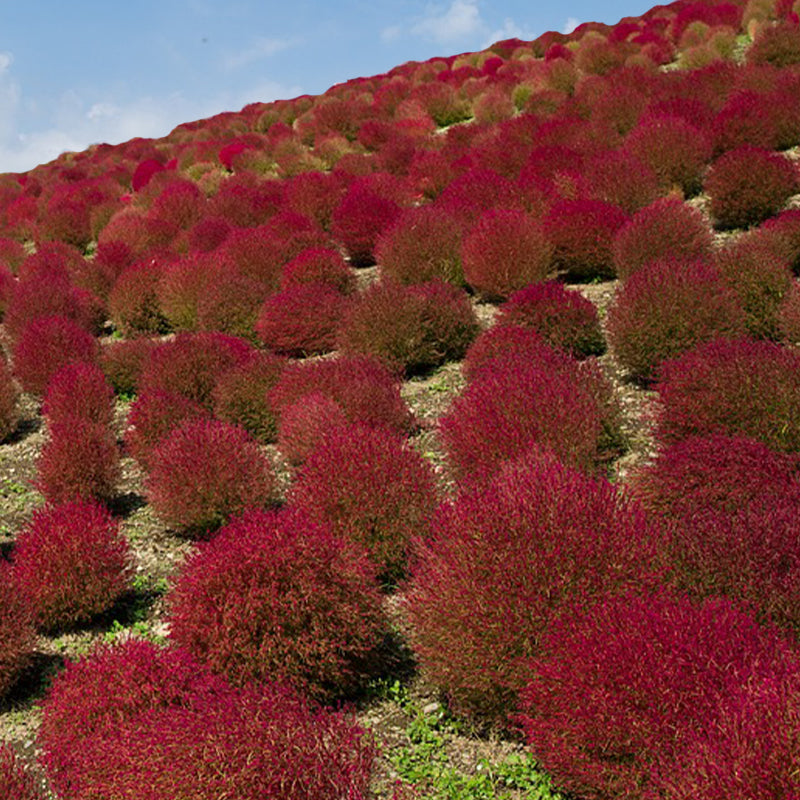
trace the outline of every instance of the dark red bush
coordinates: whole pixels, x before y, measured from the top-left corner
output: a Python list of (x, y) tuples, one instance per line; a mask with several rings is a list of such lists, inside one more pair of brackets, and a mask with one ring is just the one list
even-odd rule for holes
[(115, 400), (114, 390), (107, 381), (101, 368), (95, 364), (83, 362), (72, 362), (62, 367), (52, 376), (46, 388), (42, 408), (42, 412), (49, 424), (71, 418), (79, 418), (107, 426), (111, 424), (114, 418)]
[(426, 677), (444, 690), (458, 711), (501, 721), (516, 710), (516, 695), (528, 679), (527, 659), (538, 652), (541, 639), (560, 612), (572, 600), (588, 605), (605, 594), (655, 586), (663, 573), (657, 562), (661, 534), (646, 521), (642, 512), (604, 480), (593, 480), (559, 462), (553, 455), (535, 446), (517, 461), (505, 467), (488, 485), (460, 495), (440, 508), (433, 521), (433, 537), (420, 545), (404, 604), (410, 627), (410, 641)]
[(346, 427), (350, 424), (345, 413), (340, 404), (330, 397), (320, 392), (315, 392), (302, 396), (282, 411), (277, 429), (277, 446), (284, 458), (293, 466), (300, 466), (325, 437), (336, 428)]
[(716, 155), (744, 146), (751, 146), (769, 150), (786, 149), (781, 145), (791, 146), (791, 142), (798, 134), (791, 135), (785, 130), (786, 126), (780, 115), (787, 113), (780, 110), (786, 106), (776, 89), (774, 93), (746, 90), (742, 90), (732, 94), (713, 120), (710, 131)]
[(141, 373), (152, 351), (158, 344), (157, 340), (145, 338), (137, 338), (128, 340), (113, 340), (104, 342), (101, 347), (98, 362), (106, 378), (117, 394), (131, 395), (136, 393)]
[(23, 670), (32, 660), (36, 639), (32, 614), (14, 587), (10, 566), (6, 560), (0, 560), (0, 700), (12, 688)]
[(390, 280), (383, 280), (372, 284), (356, 296), (343, 316), (338, 335), (338, 346), (345, 352), (374, 356), (394, 371), (412, 374), (427, 370), (447, 361), (461, 359), (480, 328), (468, 297), (462, 290), (439, 280), (406, 286)]
[(674, 770), (681, 762), (685, 745), (695, 738), (697, 730), (713, 729), (721, 704), (734, 692), (758, 678), (771, 662), (797, 663), (790, 646), (772, 630), (760, 628), (753, 619), (726, 600), (712, 599), (698, 606), (685, 597), (663, 592), (649, 596), (617, 596), (589, 607), (580, 599), (549, 627), (540, 641), (540, 652), (529, 664), (528, 682), (521, 694), (521, 723), (532, 752), (557, 785), (580, 796), (590, 798), (642, 798), (653, 785), (653, 776)]
[(358, 425), (337, 426), (321, 437), (320, 442), (305, 461), (289, 493), (289, 504), (306, 512), (311, 520), (329, 528), (336, 534), (365, 546), (382, 575), (397, 579), (405, 570), (409, 544), (413, 536), (424, 536), (437, 501), (434, 476), (429, 464), (399, 437), (390, 432)]
[(436, 200), (437, 206), (445, 210), (456, 218), (466, 228), (475, 223), (479, 217), (492, 208), (507, 209), (524, 209), (525, 205), (522, 190), (518, 184), (489, 169), (474, 168), (468, 170), (452, 180)]
[(660, 364), (704, 342), (720, 337), (735, 338), (747, 335), (747, 320), (736, 293), (716, 265), (702, 260), (664, 259), (651, 262), (639, 268), (618, 291), (607, 315), (607, 333), (610, 348), (631, 376), (640, 381), (650, 381), (656, 377)]
[(207, 205), (207, 216), (225, 219), (231, 224), (238, 227), (255, 227), (263, 224), (283, 209), (285, 194), (285, 185), (283, 181), (271, 179), (259, 179), (252, 173), (244, 172), (223, 180), (219, 189)]
[(674, 195), (657, 200), (640, 210), (617, 231), (612, 244), (613, 260), (617, 276), (622, 280), (626, 280), (636, 271), (649, 262), (669, 258), (692, 260), (711, 257), (713, 240), (711, 228), (703, 214)]
[(104, 246), (114, 243), (125, 244), (137, 258), (143, 260), (170, 246), (179, 231), (176, 226), (135, 207), (123, 206), (121, 210), (114, 214), (98, 235), (98, 244)]
[(190, 252), (201, 253), (207, 253), (216, 250), (227, 238), (233, 228), (227, 219), (219, 217), (204, 217), (191, 228), (188, 235), (188, 247)]
[(775, 450), (792, 452), (800, 450), (800, 352), (766, 341), (720, 339), (705, 343), (662, 365), (657, 386), (660, 404), (656, 436), (663, 443), (670, 444), (692, 435), (707, 435), (716, 433), (747, 436), (762, 441)]
[(254, 325), (255, 331), (263, 345), (275, 352), (286, 356), (302, 357), (329, 352), (336, 348), (337, 332), (350, 299), (331, 285), (316, 283), (307, 283), (293, 286), (270, 295), (263, 301)]
[(757, 31), (750, 46), (747, 50), (746, 55), (747, 63), (760, 65), (769, 64), (780, 68), (800, 63), (800, 31), (796, 22), (784, 20), (760, 26)]
[(38, 627), (45, 630), (63, 629), (85, 622), (110, 608), (119, 597), (132, 587), (132, 553), (116, 522), (105, 508), (95, 503), (79, 500), (36, 510), (31, 521), (18, 533), (12, 553), (12, 575), (14, 586), (29, 607)]
[(0, 359), (0, 443), (4, 442), (15, 432), (19, 419), (19, 399), (20, 391), (4, 354)]
[(193, 331), (198, 329), (197, 313), (198, 297), (205, 286), (211, 281), (215, 263), (208, 257), (189, 256), (177, 259), (164, 266), (155, 289), (158, 310), (166, 320), (170, 330), (179, 331)]
[(494, 323), (499, 326), (512, 325), (529, 327), (535, 331), (551, 346), (565, 351), (578, 358), (602, 354), (605, 350), (605, 342), (596, 307), (577, 290), (568, 288), (556, 281), (548, 281), (527, 286), (511, 294), (498, 310)]
[(757, 230), (764, 240), (774, 247), (778, 255), (788, 261), (795, 273), (800, 272), (800, 209), (789, 209), (765, 221)]
[(0, 263), (8, 269), (13, 275), (17, 274), (20, 266), (26, 258), (26, 252), (22, 243), (10, 238), (0, 237)]
[(602, 151), (591, 158), (585, 164), (582, 175), (582, 185), (587, 196), (592, 199), (602, 201), (619, 207), (628, 214), (632, 214), (656, 200), (663, 192), (662, 182), (653, 168), (629, 149), (624, 147), (613, 150)]
[(298, 213), (314, 219), (324, 230), (330, 230), (332, 216), (346, 189), (346, 183), (341, 176), (335, 173), (314, 172), (301, 173), (284, 182), (286, 186), (286, 202), (289, 208)]
[(539, 220), (523, 211), (492, 209), (484, 213), (468, 231), (462, 245), (461, 254), (465, 281), (479, 294), (490, 299), (503, 299), (513, 292), (529, 284), (546, 280), (553, 268), (553, 247), (546, 231)]
[(157, 288), (165, 270), (166, 263), (158, 258), (147, 261), (139, 262), (125, 269), (116, 280), (109, 294), (108, 303), (109, 316), (115, 327), (125, 337), (166, 333), (169, 329), (169, 324), (161, 309), (157, 294)]
[(43, 446), (37, 465), (38, 473), (35, 485), (49, 503), (58, 504), (76, 500), (108, 500), (114, 495), (120, 475), (120, 456), (115, 436), (108, 426), (80, 418), (65, 417), (50, 423), (49, 430), (50, 436)]
[(306, 249), (282, 267), (280, 282), (280, 289), (285, 290), (301, 285), (312, 283), (327, 285), (346, 295), (352, 294), (356, 288), (356, 277), (344, 259), (335, 249), (317, 247)]
[(188, 179), (179, 178), (170, 181), (154, 200), (150, 210), (150, 215), (158, 218), (180, 229), (190, 229), (200, 221), (204, 214), (206, 201), (205, 197), (197, 184)]
[(72, 362), (94, 363), (97, 358), (99, 347), (96, 339), (76, 323), (64, 317), (52, 316), (35, 318), (22, 331), (12, 350), (13, 371), (24, 391), (41, 396), (44, 392), (52, 376), (62, 367)]
[(785, 203), (798, 189), (798, 175), (794, 163), (784, 155), (748, 146), (726, 152), (712, 163), (704, 179), (704, 189), (709, 196), (710, 212), (716, 226), (720, 228), (743, 228), (758, 224), (779, 212)]
[(271, 464), (255, 440), (243, 428), (216, 420), (188, 419), (162, 438), (149, 455), (146, 489), (148, 499), (158, 517), (168, 526), (192, 535), (202, 535), (218, 527), (231, 517), (249, 508), (262, 508), (274, 500), (274, 478)]
[(16, 752), (10, 744), (3, 742), (0, 746), (0, 791), (6, 800), (45, 800), (45, 796), (39, 785), (21, 757)]
[(231, 523), (184, 564), (169, 597), (170, 636), (202, 662), (237, 685), (266, 680), (284, 680), (317, 699), (331, 699), (358, 686), (369, 670), (369, 661), (382, 638), (385, 626), (374, 567), (362, 548), (315, 523), (298, 511), (287, 509), (280, 512), (253, 512)]

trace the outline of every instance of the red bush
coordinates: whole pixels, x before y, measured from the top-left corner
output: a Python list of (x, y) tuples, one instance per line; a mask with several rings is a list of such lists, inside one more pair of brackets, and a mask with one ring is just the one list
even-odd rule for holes
[(12, 355), (14, 373), (25, 392), (42, 396), (52, 376), (63, 366), (75, 361), (95, 363), (98, 353), (98, 344), (95, 338), (83, 328), (67, 318), (56, 316), (34, 318), (23, 330), (13, 348)]
[(789, 209), (765, 221), (758, 229), (759, 235), (763, 236), (765, 241), (775, 248), (776, 252), (789, 263), (795, 273), (800, 272), (800, 209)]
[(141, 374), (138, 390), (143, 393), (158, 390), (181, 395), (210, 408), (212, 403), (211, 395), (217, 379), (224, 370), (242, 363), (248, 359), (254, 350), (250, 344), (239, 338), (216, 332), (179, 333), (174, 339), (161, 342), (152, 352)]
[(261, 306), (254, 327), (261, 342), (269, 349), (280, 354), (297, 357), (321, 354), (335, 349), (338, 329), (348, 304), (348, 297), (327, 284), (309, 283), (297, 285), (269, 295)]
[(153, 202), (150, 211), (150, 216), (158, 218), (180, 229), (188, 229), (200, 222), (205, 210), (206, 198), (195, 182), (187, 179), (178, 178), (169, 182)]
[(405, 209), (394, 225), (382, 234), (376, 246), (376, 257), (382, 273), (402, 283), (410, 284), (439, 279), (460, 286), (464, 281), (461, 259), (461, 245), (463, 237), (463, 226), (453, 214), (437, 205), (423, 205)]
[(12, 746), (4, 742), (0, 744), (0, 791), (6, 800), (46, 800), (44, 795), (36, 780), (23, 761), (16, 753)]
[(227, 239), (233, 228), (227, 219), (219, 217), (204, 217), (191, 228), (188, 235), (188, 244), (189, 252), (200, 253), (206, 253), (214, 251)]
[(769, 64), (779, 68), (800, 63), (800, 30), (795, 22), (780, 21), (770, 24), (761, 26), (756, 33), (752, 43), (746, 53), (747, 63), (760, 65)]
[(662, 193), (663, 187), (658, 175), (653, 168), (638, 156), (633, 154), (627, 147), (614, 150), (602, 151), (588, 160), (584, 166), (581, 183), (587, 197), (617, 206), (628, 214), (632, 214), (656, 200)]
[(339, 403), (322, 393), (314, 392), (303, 396), (283, 410), (277, 430), (277, 446), (284, 458), (293, 466), (298, 466), (303, 463), (324, 437), (336, 428), (348, 426), (347, 416)]
[(494, 323), (499, 326), (517, 325), (532, 328), (552, 347), (563, 350), (578, 358), (602, 354), (605, 350), (605, 342), (596, 308), (592, 302), (582, 296), (580, 292), (555, 281), (549, 281), (530, 285), (516, 291), (500, 307)]
[(476, 292), (490, 299), (503, 299), (513, 292), (529, 284), (545, 280), (553, 269), (553, 247), (540, 221), (523, 211), (492, 209), (483, 214), (469, 230), (463, 243), (461, 253), (465, 280)]
[(36, 640), (33, 620), (30, 610), (19, 595), (14, 586), (10, 567), (5, 560), (0, 560), (0, 700), (12, 688), (22, 672), (32, 659)]
[(642, 798), (656, 774), (669, 772), (681, 763), (684, 746), (701, 730), (712, 729), (721, 703), (734, 692), (757, 678), (771, 662), (797, 663), (788, 644), (772, 631), (760, 628), (750, 617), (725, 600), (714, 599), (697, 606), (687, 598), (662, 592), (651, 596), (618, 596), (588, 607), (580, 600), (551, 625), (540, 642), (540, 654), (530, 661), (528, 682), (521, 694), (521, 723), (534, 756), (560, 787), (586, 798)]
[(277, 435), (275, 415), (267, 401), (267, 393), (277, 384), (286, 365), (286, 359), (270, 352), (255, 352), (247, 360), (220, 373), (213, 390), (212, 395), (214, 415), (223, 421), (240, 426), (262, 444), (274, 441)]
[(374, 569), (363, 549), (312, 522), (300, 512), (288, 509), (281, 512), (251, 513), (233, 522), (185, 563), (168, 598), (171, 637), (214, 671), (225, 675), (233, 684), (242, 685), (252, 681), (285, 680), (316, 699), (331, 699), (358, 686), (368, 671), (368, 663), (382, 639), (385, 625)]
[(746, 335), (746, 318), (735, 292), (718, 269), (710, 262), (699, 260), (692, 261), (665, 259), (648, 263), (635, 272), (619, 290), (607, 315), (607, 333), (610, 347), (619, 361), (634, 378), (641, 381), (650, 381), (655, 377), (661, 363), (682, 353), (701, 343), (720, 337), (734, 338)]
[(669, 444), (692, 435), (722, 434), (747, 436), (762, 441), (775, 450), (791, 452), (800, 450), (800, 352), (765, 341), (719, 339), (703, 344), (662, 365), (657, 386), (660, 404), (656, 436), (662, 443)]
[(30, 523), (19, 532), (12, 553), (12, 576), (15, 588), (28, 605), (38, 627), (45, 630), (61, 629), (89, 621), (93, 617), (109, 609), (120, 596), (132, 587), (132, 555), (126, 540), (120, 533), (118, 524), (102, 506), (87, 501), (75, 501), (35, 511)]
[(117, 394), (132, 395), (137, 391), (140, 376), (152, 351), (158, 343), (155, 339), (137, 338), (129, 340), (113, 340), (104, 342), (101, 348), (98, 362), (106, 378)]
[(661, 534), (646, 521), (641, 511), (617, 492), (607, 481), (591, 479), (560, 463), (554, 456), (536, 447), (500, 472), (490, 484), (460, 495), (440, 508), (433, 521), (433, 537), (420, 545), (404, 604), (410, 627), (410, 640), (424, 674), (445, 692), (459, 711), (500, 720), (515, 712), (517, 692), (525, 685), (528, 675), (527, 659), (538, 651), (540, 640), (565, 606), (573, 600), (587, 605), (608, 593), (655, 586), (662, 573), (656, 562)]
[(282, 267), (280, 282), (280, 290), (286, 290), (301, 285), (312, 283), (327, 285), (346, 295), (352, 294), (356, 288), (356, 277), (344, 259), (335, 249), (317, 247), (306, 249)]
[(265, 507), (274, 498), (274, 477), (270, 463), (253, 438), (243, 428), (216, 420), (188, 419), (168, 433), (149, 454), (146, 490), (148, 499), (158, 517), (168, 526), (192, 535), (201, 535), (220, 526), (230, 517), (242, 513), (245, 509)]
[(166, 333), (169, 329), (169, 324), (161, 309), (157, 295), (157, 288), (165, 269), (165, 263), (157, 258), (149, 261), (139, 262), (125, 269), (115, 282), (109, 294), (108, 305), (109, 316), (117, 330), (126, 337)]
[(245, 172), (223, 180), (219, 189), (207, 205), (207, 216), (225, 219), (232, 225), (240, 227), (252, 227), (263, 225), (283, 208), (285, 195), (285, 185), (283, 181), (271, 179), (260, 179), (251, 173)]
[(144, 260), (156, 253), (170, 246), (179, 231), (177, 227), (157, 217), (151, 217), (145, 212), (135, 207), (123, 206), (109, 221), (98, 235), (98, 244), (104, 246), (114, 243), (121, 243), (127, 246), (138, 259)]
[(744, 90), (733, 93), (717, 114), (710, 128), (710, 132), (714, 145), (714, 151), (718, 155), (742, 146), (752, 146), (767, 150), (778, 150), (791, 145), (797, 134), (786, 131), (788, 118), (785, 101), (777, 91), (771, 93)]
[(216, 265), (208, 258), (190, 256), (177, 259), (164, 266), (155, 288), (155, 293), (159, 311), (166, 320), (170, 330), (179, 331), (198, 330), (197, 314), (198, 297), (202, 290), (212, 280), (212, 271)]
[(410, 431), (414, 423), (413, 416), (401, 396), (399, 379), (382, 364), (374, 358), (356, 355), (342, 355), (332, 359), (293, 364), (289, 364), (283, 372), (278, 383), (267, 395), (268, 402), (278, 417), (290, 406), (303, 396), (318, 392), (338, 402), (350, 422), (357, 422), (377, 427), (386, 427), (405, 433)]
[(26, 258), (26, 252), (22, 243), (10, 238), (0, 237), (0, 263), (8, 269), (13, 275), (17, 274), (20, 266)]
[(475, 223), (477, 219), (490, 209), (525, 209), (524, 199), (520, 186), (513, 181), (489, 169), (472, 168), (468, 170), (450, 182), (437, 199), (437, 206), (443, 209), (460, 221), (465, 228)]
[(524, 331), (532, 338), (529, 346), (503, 354), (482, 366), (439, 422), (439, 431), (454, 477), (463, 483), (486, 478), (534, 444), (549, 448), (567, 464), (593, 473), (620, 448), (619, 410), (612, 398), (612, 389), (595, 364), (576, 361), (564, 353), (549, 350), (534, 331)]
[(329, 528), (336, 534), (365, 546), (382, 575), (395, 578), (404, 573), (411, 537), (424, 535), (437, 501), (434, 477), (429, 464), (400, 438), (390, 432), (357, 425), (339, 426), (322, 436), (318, 446), (310, 453), (290, 490), (289, 503), (307, 513), (311, 520)]
[(38, 472), (36, 486), (49, 503), (57, 504), (77, 500), (108, 500), (114, 495), (120, 475), (120, 457), (115, 435), (107, 426), (79, 418), (65, 417), (49, 424), (50, 437), (44, 445), (37, 463)]
[(289, 208), (298, 213), (313, 218), (325, 231), (330, 229), (333, 213), (346, 191), (346, 184), (340, 175), (333, 173), (315, 172), (301, 173), (284, 182), (286, 186), (286, 201)]
[(411, 374), (427, 370), (447, 361), (461, 359), (480, 328), (469, 300), (463, 291), (439, 280), (406, 286), (385, 280), (374, 283), (357, 296), (345, 313), (340, 328), (338, 338), (339, 347), (345, 352), (374, 356), (394, 371)]
[(0, 358), (0, 443), (4, 442), (13, 434), (17, 427), (19, 419), (19, 398), (20, 392), (6, 358), (3, 354)]
[(709, 196), (710, 212), (718, 228), (744, 228), (755, 225), (778, 213), (788, 198), (798, 190), (798, 177), (794, 163), (783, 155), (753, 147), (745, 146), (725, 153), (712, 163), (704, 179), (704, 189)]
[(639, 211), (619, 229), (614, 237), (612, 245), (613, 260), (617, 276), (625, 281), (636, 271), (649, 262), (669, 258), (685, 260), (705, 259), (711, 256), (713, 240), (711, 228), (703, 214), (676, 197), (670, 196), (657, 200)]
[(374, 252), (379, 237), (392, 226), (400, 215), (400, 206), (393, 200), (379, 195), (356, 183), (350, 187), (332, 213), (331, 232), (335, 238), (345, 249), (353, 266), (360, 267), (375, 264)]
[(83, 362), (72, 362), (62, 367), (53, 375), (46, 388), (41, 412), (47, 419), (49, 424), (71, 418), (77, 418), (107, 426), (111, 424), (114, 416), (115, 402), (114, 390), (107, 381), (101, 368), (95, 364)]
[(563, 200), (554, 204), (544, 219), (544, 232), (554, 249), (553, 267), (564, 271), (570, 276), (581, 279), (613, 276), (614, 270), (612, 251), (612, 242), (618, 230), (624, 225), (628, 218), (624, 211), (618, 207), (601, 201), (581, 199), (577, 200)]

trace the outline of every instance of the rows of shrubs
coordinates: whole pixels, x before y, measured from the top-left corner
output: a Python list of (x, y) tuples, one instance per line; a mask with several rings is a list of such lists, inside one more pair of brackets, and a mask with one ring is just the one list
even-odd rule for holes
[[(37, 403), (45, 432), (34, 484), (45, 501), (17, 531), (0, 567), (0, 698), (10, 694), (34, 661), (38, 637), (82, 628), (132, 595), (137, 563), (120, 498), (125, 458), (142, 470), (145, 500), (164, 529), (193, 543), (165, 593), (166, 643), (130, 638), (99, 645), (58, 673), (40, 702), (39, 765), (58, 798), (370, 798), (379, 741), (351, 713), (376, 679), (394, 670), (398, 637), (455, 715), (522, 740), (559, 787), (580, 798), (790, 798), (799, 793), (800, 631), (800, 460), (800, 213), (790, 202), (800, 191), (795, 149), (800, 145), (800, 19), (789, 0), (709, 3), (681, 0), (611, 26), (588, 22), (573, 33), (499, 42), (483, 52), (400, 66), (385, 75), (348, 81), (322, 95), (258, 105), (178, 127), (164, 139), (95, 146), (22, 174), (0, 176), (0, 298), (4, 349), (0, 364), (0, 440), (20, 438), (21, 393)], [(601, 358), (608, 350), (626, 380), (652, 390), (653, 455), (623, 486), (610, 480), (627, 444), (625, 411)], [(415, 416), (403, 397), (403, 382), (459, 360), (465, 388), (435, 422)], [(28, 765), (6, 744), (0, 746), (0, 789), (13, 800), (43, 797)], [(604, 318), (575, 283), (618, 280)], [(432, 432), (445, 458), (439, 470), (415, 446)], [(479, 323), (478, 303), (497, 306), (491, 327)]]

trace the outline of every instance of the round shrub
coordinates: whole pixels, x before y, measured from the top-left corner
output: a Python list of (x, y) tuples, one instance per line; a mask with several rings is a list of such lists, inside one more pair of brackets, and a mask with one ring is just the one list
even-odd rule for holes
[(12, 351), (14, 373), (24, 391), (40, 396), (43, 394), (52, 376), (62, 367), (73, 362), (94, 363), (97, 359), (99, 347), (96, 339), (82, 327), (67, 318), (56, 316), (35, 318), (23, 330)]
[(762, 441), (777, 451), (794, 452), (800, 449), (800, 352), (766, 341), (720, 339), (705, 343), (662, 365), (657, 386), (660, 407), (657, 421), (656, 436), (659, 441), (669, 444), (690, 436), (718, 433), (747, 436)]
[(704, 189), (709, 196), (710, 212), (716, 226), (723, 229), (742, 228), (757, 224), (778, 213), (788, 198), (798, 190), (798, 178), (795, 165), (791, 160), (780, 154), (750, 146), (743, 146), (725, 153), (712, 163), (704, 179)]
[(170, 330), (196, 330), (198, 326), (197, 321), (197, 311), (198, 297), (203, 287), (210, 281), (214, 263), (207, 258), (185, 257), (176, 260), (164, 266), (155, 289), (157, 304), (160, 312), (166, 320)]
[(491, 209), (520, 209), (524, 207), (522, 193), (518, 184), (490, 169), (476, 167), (468, 170), (452, 180), (442, 192), (436, 201), (437, 206), (445, 210), (461, 222), (465, 229), (472, 226), (484, 213)]
[(617, 292), (607, 317), (607, 333), (610, 347), (619, 361), (634, 378), (641, 381), (650, 381), (656, 376), (659, 364), (703, 342), (720, 337), (736, 338), (746, 335), (746, 318), (735, 292), (715, 266), (707, 261), (692, 261), (665, 259), (648, 263), (635, 272)]
[(399, 437), (387, 431), (355, 425), (333, 427), (309, 455), (290, 490), (288, 502), (306, 512), (311, 520), (328, 527), (336, 534), (365, 546), (382, 575), (397, 579), (404, 571), (411, 537), (424, 535), (437, 501), (434, 476), (429, 464)]
[(356, 279), (355, 275), (342, 256), (334, 249), (317, 247), (305, 250), (283, 266), (281, 273), (279, 289), (286, 290), (300, 285), (311, 284), (324, 284), (346, 295), (352, 294), (356, 288)]
[(19, 396), (20, 392), (4, 354), (0, 358), (0, 444), (8, 439), (16, 430), (19, 420)]
[(220, 533), (186, 561), (168, 598), (171, 637), (202, 663), (237, 685), (266, 680), (288, 681), (298, 689), (319, 700), (330, 699), (356, 688), (369, 672), (369, 663), (381, 641), (385, 626), (374, 568), (364, 550), (296, 511), (288, 509), (278, 512), (252, 512), (226, 526)]
[(254, 327), (261, 342), (269, 349), (282, 355), (302, 357), (330, 352), (336, 347), (337, 332), (348, 303), (348, 297), (327, 284), (309, 283), (294, 286), (268, 296), (261, 305)]
[(223, 333), (243, 339), (255, 344), (257, 339), (254, 329), (260, 307), (269, 293), (263, 284), (225, 264), (218, 264), (211, 269), (207, 280), (199, 288), (196, 307), (197, 327), (202, 331)]
[(225, 240), (232, 230), (232, 225), (226, 218), (216, 217), (205, 217), (197, 222), (188, 232), (188, 246), (190, 252), (203, 253), (211, 252), (218, 248)]
[(614, 237), (612, 245), (613, 261), (617, 276), (622, 280), (626, 280), (635, 272), (649, 262), (667, 258), (691, 260), (706, 259), (711, 256), (713, 240), (711, 228), (702, 213), (687, 204), (677, 197), (671, 196), (657, 200), (639, 211), (621, 227)]
[(539, 220), (523, 211), (513, 210), (490, 209), (481, 216), (469, 230), (463, 242), (461, 254), (465, 281), (479, 294), (489, 299), (503, 299), (513, 292), (529, 284), (545, 280), (551, 272), (553, 259), (553, 248)]
[(789, 209), (765, 221), (757, 230), (759, 235), (763, 237), (765, 242), (772, 246), (780, 257), (788, 261), (794, 273), (800, 272), (800, 209)]
[(458, 712), (501, 721), (516, 712), (517, 694), (528, 680), (527, 659), (539, 651), (540, 641), (564, 607), (573, 600), (588, 605), (608, 593), (655, 586), (662, 575), (657, 563), (660, 533), (646, 521), (642, 512), (604, 480), (594, 480), (564, 465), (547, 451), (534, 447), (498, 473), (489, 484), (459, 495), (434, 515), (432, 537), (419, 544), (404, 605), (408, 618), (410, 642), (426, 677), (446, 692)]
[(101, 368), (95, 364), (83, 362), (72, 362), (60, 368), (52, 377), (47, 385), (42, 406), (42, 413), (50, 424), (70, 418), (80, 418), (90, 422), (108, 426), (113, 422), (115, 403), (114, 390), (107, 381)]
[(654, 776), (679, 766), (686, 743), (695, 737), (697, 730), (712, 729), (721, 704), (733, 692), (757, 678), (771, 661), (795, 662), (790, 646), (772, 630), (760, 628), (753, 619), (726, 600), (712, 599), (698, 606), (685, 597), (662, 592), (648, 596), (621, 595), (588, 607), (578, 601), (548, 628), (541, 640), (539, 654), (530, 661), (528, 682), (521, 694), (521, 724), (536, 759), (559, 786), (582, 797), (641, 798)]
[(495, 320), (495, 326), (525, 326), (535, 331), (552, 347), (563, 350), (578, 358), (602, 354), (605, 350), (605, 342), (596, 307), (577, 290), (568, 288), (555, 280), (527, 286), (511, 294), (498, 310)]
[(44, 795), (22, 758), (18, 756), (12, 746), (6, 743), (0, 743), (0, 791), (6, 800), (46, 800)]
[(124, 337), (131, 337), (145, 335), (163, 334), (169, 330), (169, 324), (161, 309), (157, 295), (157, 288), (166, 267), (160, 258), (142, 262), (138, 262), (122, 271), (110, 291), (108, 301), (109, 316), (115, 327)]
[(793, 280), (776, 312), (775, 320), (777, 328), (777, 334), (776, 338), (780, 341), (790, 345), (800, 344), (800, 284)]
[(113, 497), (120, 474), (120, 456), (115, 435), (108, 426), (77, 417), (65, 417), (49, 423), (49, 437), (43, 446), (37, 464), (36, 487), (50, 504), (58, 504), (74, 500), (92, 500), (105, 501)]
[(614, 205), (631, 214), (653, 202), (663, 191), (659, 177), (652, 167), (625, 147), (614, 150), (602, 151), (588, 160), (584, 167), (581, 182), (588, 197)]
[(788, 20), (783, 20), (764, 25), (759, 27), (750, 46), (746, 52), (747, 63), (759, 65), (768, 64), (778, 67), (783, 67), (800, 63), (800, 32), (796, 23)]
[(468, 346), (479, 330), (479, 324), (466, 293), (456, 287), (438, 280), (422, 284), (405, 285), (389, 280), (383, 280), (372, 284), (356, 296), (344, 316), (338, 334), (338, 346), (345, 352), (374, 356), (394, 371), (410, 374), (419, 373), (448, 361), (462, 358)]
[(87, 621), (110, 608), (119, 597), (132, 587), (132, 555), (126, 540), (120, 533), (118, 524), (104, 507), (92, 502), (78, 500), (37, 510), (32, 519), (18, 534), (12, 554), (12, 575), (15, 588), (28, 605), (38, 627), (47, 630), (67, 628)]
[(98, 362), (107, 380), (117, 394), (126, 395), (132, 395), (137, 392), (140, 376), (149, 358), (152, 351), (158, 344), (157, 340), (145, 338), (137, 338), (128, 340), (115, 340), (104, 342), (101, 347)]
[(146, 486), (147, 497), (158, 517), (168, 526), (192, 535), (200, 535), (221, 525), (229, 518), (251, 507), (263, 507), (272, 501), (274, 494), (274, 479), (270, 463), (256, 442), (244, 429), (218, 420), (202, 419), (188, 419), (174, 429), (155, 446), (148, 459)]
[(260, 443), (264, 444), (274, 441), (277, 433), (275, 416), (267, 400), (267, 394), (278, 382), (287, 362), (285, 358), (266, 351), (256, 351), (245, 361), (222, 372), (217, 379), (212, 394), (214, 415), (223, 421), (241, 426)]
[(282, 411), (277, 432), (277, 447), (291, 465), (298, 466), (303, 463), (324, 437), (338, 427), (346, 427), (349, 423), (346, 415), (340, 404), (330, 397), (320, 392), (313, 393), (302, 396)]
[(32, 660), (36, 640), (34, 623), (32, 614), (15, 588), (9, 564), (4, 560), (0, 560), (0, 699), (2, 699), (14, 685), (21, 673)]

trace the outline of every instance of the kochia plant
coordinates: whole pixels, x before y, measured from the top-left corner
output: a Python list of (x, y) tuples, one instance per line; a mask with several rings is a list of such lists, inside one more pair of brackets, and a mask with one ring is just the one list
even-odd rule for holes
[(6, 800), (44, 800), (44, 795), (31, 771), (27, 767), (25, 761), (19, 756), (11, 745), (7, 743), (0, 743), (0, 792)]
[(109, 425), (113, 422), (115, 397), (113, 388), (107, 381), (101, 368), (95, 364), (77, 361), (67, 364), (57, 371), (49, 381), (46, 389), (42, 406), (42, 415), (51, 423), (70, 418), (78, 418), (104, 425)]

